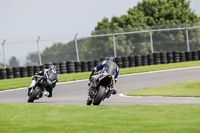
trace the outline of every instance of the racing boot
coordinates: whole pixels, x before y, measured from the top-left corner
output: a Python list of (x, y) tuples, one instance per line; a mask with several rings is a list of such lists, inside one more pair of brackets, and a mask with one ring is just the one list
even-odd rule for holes
[(115, 95), (117, 94), (116, 88), (114, 83), (113, 85), (112, 88), (112, 94)]
[(116, 95), (117, 93), (116, 89), (113, 89), (112, 92), (113, 95)]

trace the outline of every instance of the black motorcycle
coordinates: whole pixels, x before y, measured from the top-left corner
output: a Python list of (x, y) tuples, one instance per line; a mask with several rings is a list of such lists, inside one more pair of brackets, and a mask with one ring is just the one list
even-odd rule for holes
[(99, 105), (103, 99), (104, 100), (105, 98), (109, 98), (113, 91), (112, 89), (114, 76), (112, 73), (112, 70), (109, 71), (107, 68), (104, 68), (103, 70), (99, 72), (92, 76), (91, 75), (91, 80), (89, 81), (92, 81), (88, 84), (90, 87), (91, 83), (93, 87), (91, 89), (89, 86), (89, 95), (87, 101), (87, 103), (85, 104), (89, 105), (93, 104), (94, 105)]
[(44, 95), (43, 94), (47, 96), (48, 94), (48, 93), (45, 88), (46, 84), (47, 86), (47, 81), (46, 77), (37, 75), (35, 75), (36, 81), (35, 87), (30, 90), (28, 94), (29, 98), (28, 101), (29, 103), (31, 102), (35, 102), (33, 101), (40, 98)]

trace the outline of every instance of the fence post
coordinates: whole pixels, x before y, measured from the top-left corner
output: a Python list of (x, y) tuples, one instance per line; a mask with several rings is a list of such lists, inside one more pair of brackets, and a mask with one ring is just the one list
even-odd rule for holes
[(153, 48), (153, 44), (152, 31), (150, 27), (150, 36), (151, 48), (151, 52), (153, 53), (154, 52)]
[(40, 35), (37, 40), (37, 44), (38, 50), (39, 62), (41, 66), (42, 64), (41, 57), (40, 53), (39, 44)]
[(5, 38), (2, 44), (3, 54), (4, 66), (4, 68), (6, 68), (5, 57), (4, 45), (6, 41), (6, 40)]
[(114, 31), (113, 33), (113, 39), (114, 51), (114, 57), (117, 57), (116, 50), (115, 38)]
[(190, 51), (189, 38), (188, 32), (188, 28), (186, 26), (185, 30), (186, 28), (186, 33), (187, 45), (187, 49), (189, 53)]
[(77, 58), (77, 62), (81, 61), (79, 59), (78, 47), (77, 44), (77, 38), (78, 34), (77, 32), (74, 39), (75, 41), (75, 45)]

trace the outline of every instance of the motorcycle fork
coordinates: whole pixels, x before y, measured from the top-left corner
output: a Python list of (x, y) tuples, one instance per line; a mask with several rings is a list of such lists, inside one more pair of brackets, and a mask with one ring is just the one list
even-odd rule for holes
[(105, 98), (109, 98), (112, 93), (112, 90), (109, 88), (108, 88), (106, 93)]

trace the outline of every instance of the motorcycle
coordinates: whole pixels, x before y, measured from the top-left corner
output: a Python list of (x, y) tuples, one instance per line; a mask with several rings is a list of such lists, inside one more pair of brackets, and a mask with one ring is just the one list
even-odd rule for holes
[[(89, 95), (87, 101), (87, 103), (85, 104), (89, 105), (93, 104), (94, 105), (99, 105), (103, 99), (104, 100), (105, 98), (109, 98), (113, 91), (112, 86), (113, 88), (114, 74), (112, 74), (112, 70), (108, 70), (108, 68), (106, 67), (101, 71), (96, 73), (95, 75), (91, 76), (90, 83), (88, 84), (89, 86)], [(90, 86), (92, 85), (93, 87), (91, 88)]]
[(46, 91), (45, 86), (47, 85), (48, 79), (45, 78), (47, 77), (36, 75), (35, 74), (36, 80), (36, 82), (35, 87), (34, 87), (30, 90), (28, 94), (29, 98), (28, 101), (29, 103), (34, 102), (34, 100), (41, 98), (42, 98), (43, 95), (46, 96), (50, 95), (48, 94), (50, 93)]

